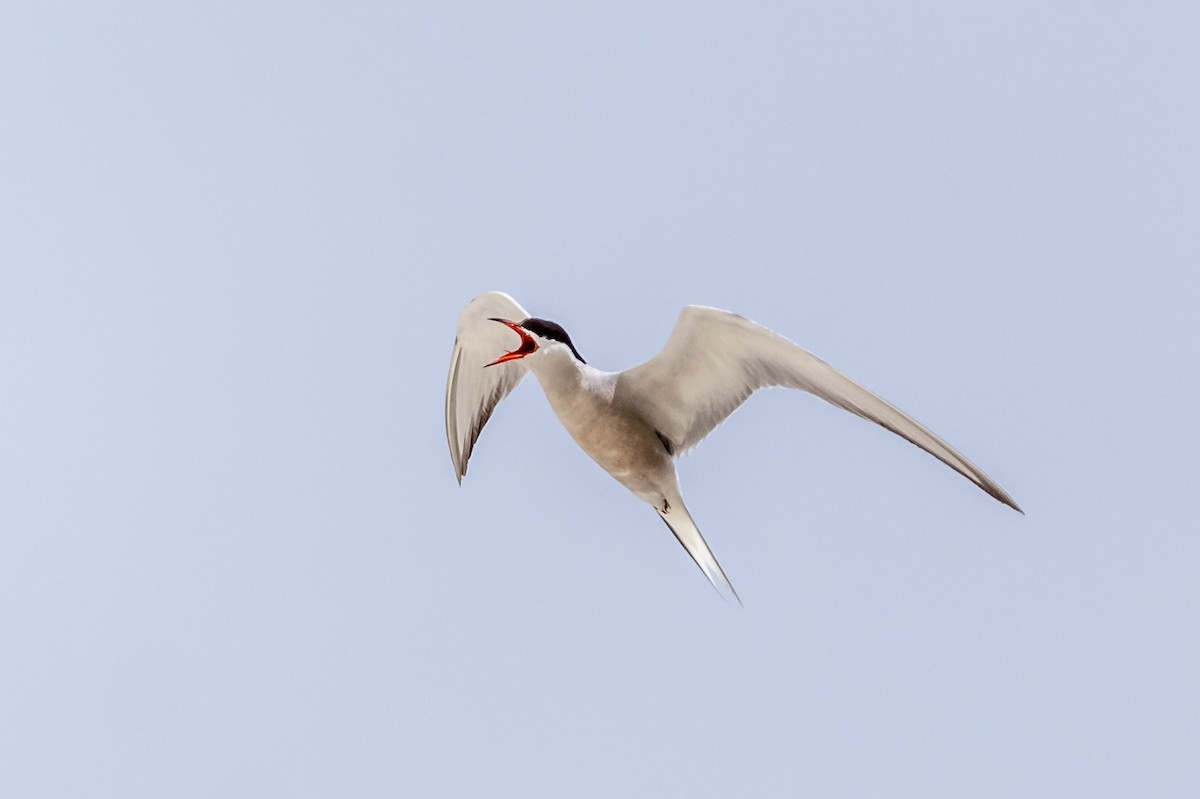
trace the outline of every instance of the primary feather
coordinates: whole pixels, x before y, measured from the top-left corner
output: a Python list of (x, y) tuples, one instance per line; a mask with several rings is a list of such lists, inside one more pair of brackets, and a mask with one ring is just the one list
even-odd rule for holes
[(883, 426), (938, 458), (1001, 502), (1020, 511), (1011, 496), (960, 453), (914, 419), (789, 340), (737, 314), (709, 307), (685, 306), (665, 347), (654, 359), (621, 373), (616, 390), (629, 404), (637, 406), (680, 454), (695, 446), (759, 388), (781, 386), (807, 391), (834, 405)]
[(497, 404), (513, 390), (527, 372), (520, 362), (511, 363), (511, 368), (489, 369), (483, 368), (506, 349), (512, 338), (512, 333), (488, 318), (497, 317), (518, 320), (524, 319), (529, 315), (513, 298), (502, 292), (490, 292), (478, 296), (467, 305), (459, 316), (447, 384), (445, 413), (448, 444), (457, 479), (461, 483), (476, 441)]

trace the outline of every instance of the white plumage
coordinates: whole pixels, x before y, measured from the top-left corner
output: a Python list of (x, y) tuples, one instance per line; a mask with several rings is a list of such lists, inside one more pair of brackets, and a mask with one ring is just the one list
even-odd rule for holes
[[(530, 317), (509, 295), (491, 291), (472, 300), (460, 315), (446, 393), (446, 426), (452, 461), (460, 483), (474, 445), (496, 405), (519, 383), (527, 370), (535, 373), (561, 423), (590, 457), (655, 509), (715, 587), (729, 598), (737, 596), (683, 503), (672, 459), (694, 447), (755, 391), (772, 385), (801, 389), (894, 432), (943, 461), (999, 501), (1019, 511), (1016, 501), (977, 467), (920, 423), (787, 339), (743, 317), (719, 309), (695, 306), (684, 308), (664, 349), (651, 361), (615, 374), (595, 369), (580, 358), (569, 336), (556, 324)], [(515, 332), (521, 346), (511, 351)]]

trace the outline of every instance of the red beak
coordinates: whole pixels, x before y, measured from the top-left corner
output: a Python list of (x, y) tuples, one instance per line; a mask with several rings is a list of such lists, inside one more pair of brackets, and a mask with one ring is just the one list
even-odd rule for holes
[(538, 347), (533, 338), (517, 323), (508, 320), (497, 318), (490, 318), (490, 320), (506, 325), (521, 337), (520, 345), (517, 349), (504, 354), (494, 361), (485, 365), (485, 368), (491, 366), (509, 361), (518, 360), (536, 351)]

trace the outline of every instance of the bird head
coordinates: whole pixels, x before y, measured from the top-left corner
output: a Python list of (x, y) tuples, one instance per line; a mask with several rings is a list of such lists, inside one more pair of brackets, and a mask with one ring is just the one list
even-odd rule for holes
[(500, 318), (491, 318), (491, 320), (506, 325), (521, 337), (517, 348), (504, 354), (485, 366), (491, 366), (505, 362), (523, 359), (536, 353), (551, 354), (555, 352), (568, 353), (582, 363), (586, 363), (575, 348), (569, 336), (561, 326), (554, 322), (536, 318), (528, 318), (520, 323)]

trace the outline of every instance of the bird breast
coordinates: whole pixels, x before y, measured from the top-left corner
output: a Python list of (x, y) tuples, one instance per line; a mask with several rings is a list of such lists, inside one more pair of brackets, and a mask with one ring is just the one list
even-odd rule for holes
[(615, 376), (590, 369), (580, 370), (570, 379), (557, 379), (564, 376), (536, 373), (549, 401), (560, 421), (580, 447), (606, 471), (644, 500), (656, 505), (661, 502), (663, 478), (672, 471), (670, 456), (651, 425), (633, 410), (614, 402)]

